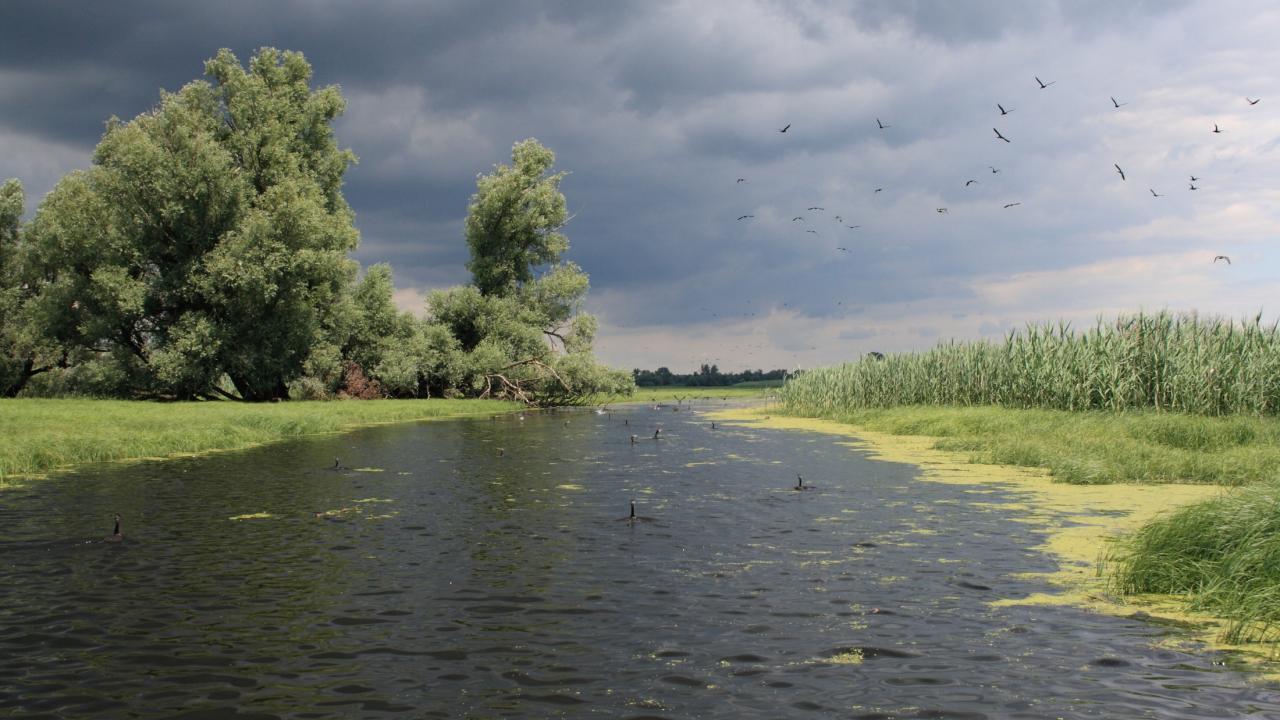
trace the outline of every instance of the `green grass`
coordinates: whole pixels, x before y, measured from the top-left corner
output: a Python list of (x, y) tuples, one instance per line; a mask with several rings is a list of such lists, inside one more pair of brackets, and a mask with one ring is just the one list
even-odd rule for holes
[(131, 401), (51, 399), (0, 399), (0, 481), (16, 476), (38, 474), (85, 463), (242, 448), (283, 439), (319, 433), (337, 432), (361, 425), (506, 412), (519, 408), (517, 404), (484, 400), (403, 400), (300, 402), (249, 404), (226, 402), (162, 403)]
[(1259, 318), (1239, 323), (1190, 315), (1157, 314), (1122, 317), (1111, 324), (1100, 322), (1086, 332), (1076, 332), (1067, 325), (1032, 326), (1011, 334), (1002, 342), (948, 342), (925, 352), (893, 354), (880, 361), (870, 359), (808, 371), (788, 382), (781, 391), (784, 402), (796, 412), (812, 415), (855, 408), (934, 405), (1124, 411), (1150, 409), (1210, 415), (1254, 414), (1273, 415), (1280, 413), (1280, 328), (1262, 325)]
[(785, 410), (787, 414), (821, 417), (889, 434), (936, 436), (939, 449), (967, 452), (975, 461), (1048, 469), (1055, 480), (1073, 483), (1203, 483), (1235, 486), (1263, 480), (1280, 479), (1280, 419), (1248, 416), (1214, 417), (1146, 411), (1112, 413), (982, 407), (914, 407), (872, 408), (814, 414)]
[(1111, 583), (1122, 593), (1156, 593), (1183, 595), (1192, 608), (1230, 619), (1224, 638), (1228, 643), (1280, 639), (1277, 627), (1280, 623), (1280, 483), (1270, 482), (1234, 492), (1214, 500), (1193, 505), (1151, 523), (1132, 536), (1113, 553)]
[(596, 404), (602, 405), (632, 402), (659, 403), (675, 404), (678, 397), (681, 402), (698, 402), (719, 401), (723, 398), (731, 399), (760, 398), (777, 394), (776, 389), (760, 386), (735, 385), (724, 387), (663, 386), (649, 387), (637, 387), (633, 395), (596, 398)]

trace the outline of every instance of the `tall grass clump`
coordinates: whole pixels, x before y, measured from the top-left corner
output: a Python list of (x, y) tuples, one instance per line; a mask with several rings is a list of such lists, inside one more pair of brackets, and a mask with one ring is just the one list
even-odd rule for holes
[(1131, 536), (1113, 552), (1112, 582), (1122, 594), (1149, 593), (1182, 595), (1192, 607), (1231, 620), (1223, 637), (1229, 642), (1280, 639), (1277, 627), (1280, 623), (1280, 484), (1273, 482), (1252, 486), (1215, 499), (1189, 506), (1147, 525)]
[(1108, 324), (1099, 319), (1088, 331), (1076, 332), (1067, 323), (1035, 325), (1008, 334), (1002, 342), (948, 342), (925, 352), (897, 354), (808, 371), (787, 382), (780, 393), (785, 409), (796, 414), (826, 416), (858, 408), (884, 408), (905, 405), (991, 406), (1067, 410), (1158, 410), (1216, 416), (1234, 414), (1274, 415), (1280, 412), (1280, 326), (1262, 324), (1261, 315), (1242, 322), (1164, 312), (1123, 316)]

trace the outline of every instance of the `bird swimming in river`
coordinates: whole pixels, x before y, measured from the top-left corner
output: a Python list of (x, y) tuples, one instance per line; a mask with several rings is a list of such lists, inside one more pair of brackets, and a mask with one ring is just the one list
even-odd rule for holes
[(635, 434), (631, 434), (633, 435), (630, 435), (630, 444), (635, 445), (637, 442), (637, 437)]
[(619, 518), (619, 521), (624, 521), (632, 525), (638, 522), (652, 522), (655, 518), (644, 516), (638, 516), (635, 511), (635, 507), (634, 500), (630, 500), (630, 512), (628, 517), (623, 518)]
[(334, 463), (329, 469), (333, 471), (343, 471), (350, 470), (350, 468), (341, 464), (339, 458), (335, 457), (334, 459)]
[(1214, 257), (1213, 263), (1215, 263), (1219, 260), (1225, 260), (1228, 265), (1232, 264), (1229, 256), (1223, 255), (1218, 255)]
[(1113, 164), (1120, 176), (1122, 181), (1126, 180), (1125, 174), (1118, 164)]
[(801, 475), (797, 474), (797, 485), (792, 488), (793, 490), (800, 491), (808, 490), (812, 488), (812, 486), (806, 488), (803, 484), (803, 479)]
[(1056, 83), (1056, 81), (1051, 81), (1048, 83), (1043, 82), (1037, 77), (1033, 76), (1036, 81), (1039, 85), (1042, 90)]
[(1007, 143), (1012, 142), (1008, 138), (1002, 135), (998, 129), (994, 128), (993, 129), (997, 138), (1006, 142)]
[(104, 538), (103, 542), (114, 543), (123, 542), (123, 536), (121, 530), (121, 517), (119, 513), (114, 514), (114, 521), (115, 521), (113, 533), (111, 536)]

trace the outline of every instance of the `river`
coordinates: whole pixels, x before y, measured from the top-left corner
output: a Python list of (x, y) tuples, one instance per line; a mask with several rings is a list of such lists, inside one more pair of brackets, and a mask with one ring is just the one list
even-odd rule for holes
[[(617, 718), (1280, 718), (1280, 692), (1230, 665), (1222, 654), (1178, 652), (1155, 643), (1171, 630), (1143, 621), (1054, 606), (992, 607), (990, 601), (1050, 590), (1022, 573), (1051, 571), (1052, 559), (1032, 549), (1042, 538), (1001, 491), (974, 495), (965, 486), (917, 481), (914, 466), (873, 460), (830, 435), (710, 425), (705, 404), (692, 408), (622, 406), (607, 414), (565, 411), (385, 426), (207, 457), (85, 468), (3, 491), (0, 523), (0, 716), (70, 718), (612, 717)], [(123, 543), (105, 543), (115, 511), (123, 515)]]

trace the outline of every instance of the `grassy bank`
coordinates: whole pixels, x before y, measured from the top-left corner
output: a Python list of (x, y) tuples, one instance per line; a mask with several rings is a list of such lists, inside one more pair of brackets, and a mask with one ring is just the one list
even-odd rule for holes
[(915, 406), (811, 413), (788, 408), (785, 413), (798, 416), (820, 417), (875, 431), (898, 435), (935, 436), (938, 449), (966, 452), (974, 461), (1046, 469), (1055, 480), (1073, 483), (1197, 483), (1235, 486), (1280, 477), (1280, 419), (1247, 416), (1215, 417), (1147, 411), (1114, 413), (972, 407), (964, 408)]
[(43, 473), (77, 464), (242, 448), (288, 438), (343, 430), (362, 425), (507, 412), (520, 406), (510, 403), (482, 400), (386, 400), (248, 404), (227, 402), (165, 403), (102, 400), (0, 399), (0, 479)]
[(1227, 642), (1274, 641), (1280, 639), (1280, 484), (1273, 481), (1184, 508), (1154, 521), (1129, 537), (1114, 554), (1113, 586), (1123, 594), (1151, 593), (1183, 596), (1191, 608), (1231, 619), (1224, 634)]

